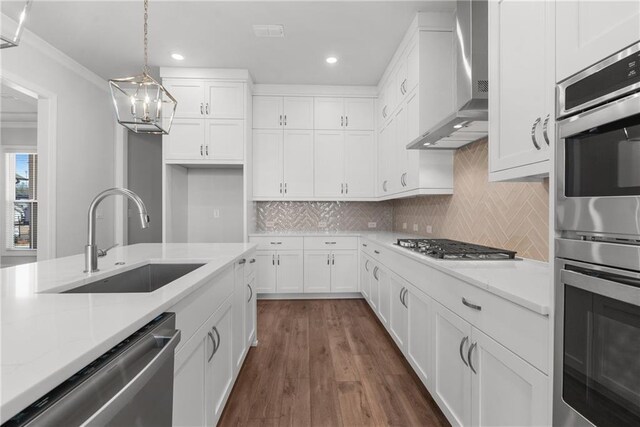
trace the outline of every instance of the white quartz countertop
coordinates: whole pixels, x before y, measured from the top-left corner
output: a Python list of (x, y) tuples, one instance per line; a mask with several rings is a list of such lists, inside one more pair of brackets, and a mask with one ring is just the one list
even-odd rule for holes
[(248, 234), (250, 237), (273, 236), (303, 237), (328, 236), (336, 236), (355, 237), (359, 237), (367, 232), (355, 231), (261, 231)]
[(420, 236), (394, 232), (351, 231), (343, 232), (306, 232), (302, 231), (270, 232), (256, 232), (250, 236), (323, 236), (330, 235), (357, 236), (388, 248), (398, 253), (464, 281), (493, 293), (542, 315), (548, 316), (550, 309), (551, 271), (550, 263), (527, 259), (492, 261), (457, 261), (433, 259), (399, 247), (395, 244), (398, 238), (425, 238)]
[[(8, 268), (0, 269), (1, 324), (0, 395), (0, 423), (4, 422), (163, 312), (167, 310), (247, 252), (255, 248), (254, 244), (247, 243), (227, 244), (140, 244), (112, 249), (106, 257), (99, 259), (99, 273), (83, 274), (84, 264), (83, 254)], [(68, 294), (58, 293), (107, 276), (141, 266), (149, 263), (202, 263), (206, 265), (151, 293), (103, 294)], [(114, 265), (123, 261), (125, 265)]]

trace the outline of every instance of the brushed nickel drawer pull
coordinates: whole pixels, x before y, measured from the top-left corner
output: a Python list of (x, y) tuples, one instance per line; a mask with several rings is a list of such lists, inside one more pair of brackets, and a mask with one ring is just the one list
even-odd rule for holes
[(462, 299), (462, 303), (466, 306), (475, 310), (480, 311), (482, 310), (481, 306), (471, 303), (463, 297)]

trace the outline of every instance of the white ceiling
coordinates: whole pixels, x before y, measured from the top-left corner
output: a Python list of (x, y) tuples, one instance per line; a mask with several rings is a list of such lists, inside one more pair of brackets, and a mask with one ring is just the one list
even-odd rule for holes
[[(203, 1), (149, 1), (150, 64), (154, 67), (163, 66), (248, 68), (257, 83), (345, 85), (376, 85), (416, 12), (454, 10), (454, 1), (291, 1), (287, 2)], [(35, 1), (26, 27), (77, 61), (106, 79), (140, 73), (142, 64), (142, 33), (143, 1), (47, 1)], [(255, 38), (252, 29), (252, 24), (284, 24), (286, 38)], [(24, 2), (2, 0), (2, 11), (9, 14), (18, 9)], [(180, 62), (169, 58), (174, 51), (185, 55), (185, 60)], [(331, 66), (324, 61), (330, 55), (340, 58), (338, 64)]]

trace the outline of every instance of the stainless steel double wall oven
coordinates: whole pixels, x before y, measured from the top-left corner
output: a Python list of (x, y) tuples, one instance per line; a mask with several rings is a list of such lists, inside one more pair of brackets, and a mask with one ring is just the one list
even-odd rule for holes
[(557, 194), (556, 205), (556, 227), (560, 236), (556, 241), (555, 281), (554, 425), (640, 426), (640, 41), (563, 82), (557, 86), (558, 143), (556, 149)]

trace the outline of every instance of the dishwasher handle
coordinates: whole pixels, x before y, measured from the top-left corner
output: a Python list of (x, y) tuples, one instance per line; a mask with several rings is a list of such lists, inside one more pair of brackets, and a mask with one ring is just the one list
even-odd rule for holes
[(180, 340), (181, 334), (180, 330), (174, 330), (170, 336), (152, 334), (151, 337), (156, 341), (156, 345), (161, 346), (160, 351), (119, 391), (89, 418), (83, 424), (83, 426), (94, 425), (106, 425), (124, 406), (128, 404), (131, 400), (156, 373), (168, 358), (173, 358), (175, 349)]

